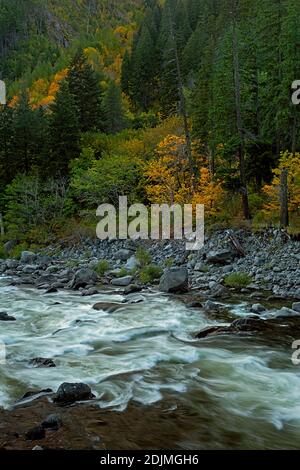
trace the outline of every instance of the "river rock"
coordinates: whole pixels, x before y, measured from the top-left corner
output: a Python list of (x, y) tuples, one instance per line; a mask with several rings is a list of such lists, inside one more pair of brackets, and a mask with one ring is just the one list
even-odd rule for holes
[(0, 312), (0, 321), (6, 321), (4, 322), (11, 321), (16, 321), (16, 318), (12, 316), (8, 315), (8, 313), (6, 312)]
[(36, 260), (37, 256), (35, 253), (28, 251), (23, 251), (21, 254), (20, 260), (22, 264), (33, 265)]
[(280, 311), (276, 313), (276, 318), (283, 318), (296, 317), (300, 317), (300, 312), (296, 311), (292, 309), (286, 308), (288, 307), (283, 307)]
[(133, 254), (127, 261), (125, 265), (125, 268), (129, 271), (131, 271), (139, 268), (140, 266), (140, 264), (136, 257)]
[(251, 308), (251, 312), (256, 314), (260, 314), (266, 311), (266, 309), (262, 304), (256, 303), (258, 304), (253, 304)]
[(17, 245), (17, 241), (15, 240), (11, 240), (7, 241), (4, 245), (4, 249), (5, 253), (9, 254), (15, 247)]
[(117, 278), (113, 279), (111, 282), (112, 285), (117, 286), (124, 287), (128, 286), (132, 283), (133, 279), (133, 277), (131, 276), (123, 276), (125, 277)]
[(160, 280), (159, 288), (162, 292), (171, 293), (175, 293), (186, 292), (188, 289), (188, 272), (187, 268), (183, 267), (174, 267), (167, 270), (162, 276)]
[(97, 302), (93, 307), (94, 310), (108, 312), (108, 313), (112, 313), (124, 307), (124, 304), (120, 304), (107, 302)]
[(136, 284), (129, 284), (129, 285), (125, 287), (124, 292), (125, 296), (126, 295), (134, 293), (137, 293), (141, 291), (142, 291), (142, 287)]
[(293, 303), (292, 308), (293, 310), (299, 313), (300, 313), (300, 302), (295, 302), (297, 303)]
[(207, 254), (207, 260), (209, 263), (216, 264), (220, 264), (222, 265), (230, 263), (234, 259), (235, 255), (231, 250), (221, 250), (217, 251), (212, 251)]
[(33, 428), (26, 432), (25, 436), (27, 440), (35, 441), (36, 440), (44, 439), (46, 434), (45, 433), (45, 429), (43, 428), (44, 427), (40, 425)]
[(114, 258), (117, 260), (123, 261), (127, 261), (132, 255), (132, 252), (130, 250), (126, 249), (120, 249), (115, 253)]
[(62, 425), (62, 420), (59, 415), (55, 414), (49, 414), (51, 415), (47, 416), (45, 420), (41, 424), (44, 429), (58, 430)]
[(56, 365), (52, 359), (51, 358), (47, 358), (37, 357), (38, 358), (34, 358), (29, 361), (29, 365), (30, 365), (37, 368), (45, 367), (49, 368), (56, 367)]
[(15, 269), (19, 266), (19, 262), (17, 260), (13, 259), (9, 259), (7, 260), (6, 260), (5, 264), (7, 269)]
[(89, 400), (94, 397), (91, 391), (91, 389), (87, 384), (81, 383), (62, 383), (58, 389), (54, 397), (54, 402), (61, 404), (69, 404), (73, 403), (77, 401)]
[(85, 287), (88, 285), (92, 285), (97, 283), (99, 279), (98, 276), (95, 271), (92, 270), (88, 268), (82, 268), (77, 271), (71, 283), (71, 288), (78, 290), (81, 287)]

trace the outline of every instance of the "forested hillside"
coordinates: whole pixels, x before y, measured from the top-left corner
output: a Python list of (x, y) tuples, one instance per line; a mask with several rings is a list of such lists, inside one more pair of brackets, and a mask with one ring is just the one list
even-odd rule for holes
[(279, 183), (283, 168), (288, 170), (290, 232), (299, 232), (300, 198), (300, 153), (299, 108), (291, 102), (291, 83), (300, 78), (300, 2), (294, 0), (0, 0), (0, 40), (1, 75), (8, 85), (9, 103), (0, 111), (0, 175), (1, 205), (7, 237), (15, 237), (26, 244), (42, 243), (54, 236), (65, 238), (94, 233), (96, 207), (103, 202), (117, 203), (119, 195), (127, 195), (130, 202), (205, 203), (208, 224), (220, 226), (250, 224), (255, 228), (280, 224)]

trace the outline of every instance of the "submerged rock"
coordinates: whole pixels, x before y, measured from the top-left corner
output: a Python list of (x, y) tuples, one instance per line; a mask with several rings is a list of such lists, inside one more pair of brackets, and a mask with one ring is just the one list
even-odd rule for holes
[(93, 307), (94, 310), (101, 311), (101, 310), (110, 313), (112, 313), (124, 307), (124, 304), (120, 304), (107, 302), (97, 302)]
[(92, 393), (91, 389), (87, 384), (83, 383), (62, 383), (58, 389), (54, 397), (54, 402), (61, 404), (69, 404), (73, 403), (77, 401), (90, 400), (95, 396)]
[(51, 358), (47, 358), (37, 357), (38, 358), (34, 358), (29, 361), (29, 365), (38, 368), (45, 367), (49, 368), (56, 367), (56, 365), (52, 359)]

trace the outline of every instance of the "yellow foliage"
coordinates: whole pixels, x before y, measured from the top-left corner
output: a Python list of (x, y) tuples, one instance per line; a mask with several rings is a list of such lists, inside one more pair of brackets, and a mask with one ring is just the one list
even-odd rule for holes
[(264, 207), (264, 212), (279, 212), (280, 206), (280, 176), (283, 169), (288, 169), (288, 180), (289, 202), (289, 209), (291, 213), (300, 211), (300, 153), (296, 153), (294, 154), (287, 151), (281, 154), (279, 165), (273, 172), (274, 176), (271, 185), (264, 185), (263, 192), (267, 197), (267, 201)]
[(182, 204), (188, 203), (197, 204), (204, 204), (207, 215), (216, 214), (219, 203), (224, 193), (220, 182), (213, 181), (210, 172), (203, 162), (205, 162), (205, 157), (195, 153), (196, 146), (193, 145), (193, 157), (198, 169), (198, 176), (193, 182), (191, 178), (186, 151), (186, 146), (185, 137), (173, 135), (169, 135), (158, 144), (156, 154), (156, 158), (146, 165), (145, 175), (147, 179), (146, 192), (151, 203), (167, 203), (171, 204), (175, 203)]

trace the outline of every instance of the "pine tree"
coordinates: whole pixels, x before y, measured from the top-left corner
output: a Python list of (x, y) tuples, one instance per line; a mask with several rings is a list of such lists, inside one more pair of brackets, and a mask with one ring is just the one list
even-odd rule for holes
[(51, 109), (52, 113), (50, 117), (49, 130), (49, 152), (48, 161), (44, 163), (48, 174), (59, 175), (64, 176), (68, 175), (70, 161), (79, 156), (79, 139), (80, 133), (78, 117), (78, 110), (75, 103), (73, 94), (70, 92), (67, 80), (64, 80), (61, 85)]
[(105, 131), (109, 134), (114, 134), (119, 132), (123, 130), (126, 126), (126, 120), (124, 111), (122, 103), (122, 98), (120, 89), (113, 80), (109, 85), (108, 89), (104, 95), (102, 106), (103, 116), (103, 126)]
[(86, 132), (92, 130), (97, 130), (101, 128), (101, 91), (98, 78), (82, 52), (78, 52), (71, 63), (67, 80), (70, 93), (73, 95), (75, 103), (78, 109), (79, 117), (79, 127), (82, 132)]

